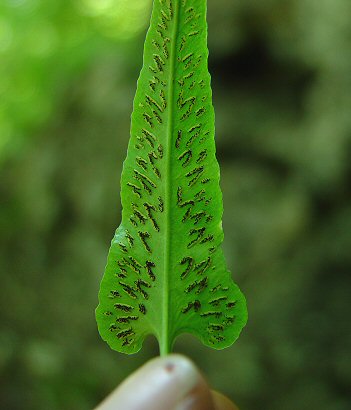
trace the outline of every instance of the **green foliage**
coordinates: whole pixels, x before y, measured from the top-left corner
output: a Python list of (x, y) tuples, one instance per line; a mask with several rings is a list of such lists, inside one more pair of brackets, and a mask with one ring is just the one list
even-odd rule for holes
[(150, 27), (145, 43), (144, 60), (134, 104), (130, 142), (121, 180), (122, 222), (113, 239), (99, 295), (100, 304), (96, 313), (100, 334), (114, 350), (127, 353), (134, 353), (140, 350), (145, 336), (153, 334), (158, 338), (162, 355), (169, 352), (176, 337), (185, 332), (198, 336), (205, 345), (220, 349), (231, 345), (237, 338), (247, 319), (245, 299), (231, 279), (225, 263), (221, 245), (223, 238), (221, 219), (222, 215), (222, 198), (219, 186), (219, 170), (215, 155), (214, 128), (214, 115), (211, 98), (210, 78), (207, 67), (207, 45), (206, 0), (155, 0)]
[(63, 5), (61, 0), (54, 0), (47, 2), (40, 0), (6, 0), (0, 2), (0, 164), (16, 153), (31, 139), (33, 132), (41, 128), (53, 115), (57, 116), (58, 102), (64, 98), (67, 80), (79, 75), (91, 61), (93, 55), (112, 44), (100, 33), (106, 33), (115, 40), (112, 45), (116, 46), (115, 41), (122, 41), (138, 33), (147, 24), (143, 17), (149, 10), (149, 0), (119, 0), (115, 2), (99, 2), (87, 0), (77, 0)]

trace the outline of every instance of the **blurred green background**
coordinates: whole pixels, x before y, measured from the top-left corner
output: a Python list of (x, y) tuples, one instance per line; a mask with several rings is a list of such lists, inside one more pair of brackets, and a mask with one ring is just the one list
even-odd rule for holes
[[(250, 320), (239, 341), (232, 348), (219, 352), (208, 350), (192, 337), (182, 336), (175, 348), (195, 359), (214, 387), (233, 397), (243, 410), (350, 410), (351, 374), (351, 186), (351, 2), (347, 0), (208, 0), (210, 62), (217, 119), (217, 143), (224, 197), (225, 252), (234, 277), (248, 298)], [(0, 0), (0, 321), (0, 408), (6, 410), (82, 410), (91, 409), (128, 374), (157, 353), (157, 342), (148, 339), (141, 354), (129, 357), (111, 351), (97, 334), (94, 316), (98, 288), (111, 238), (120, 218), (119, 180), (128, 140), (130, 116), (138, 73), (141, 67), (143, 42), (152, 0)]]

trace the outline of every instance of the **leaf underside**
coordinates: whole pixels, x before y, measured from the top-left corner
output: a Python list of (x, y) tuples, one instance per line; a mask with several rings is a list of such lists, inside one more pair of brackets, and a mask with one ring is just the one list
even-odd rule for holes
[(99, 305), (96, 311), (99, 333), (112, 349), (126, 353), (135, 353), (141, 349), (144, 338), (151, 334), (157, 337), (162, 355), (169, 352), (176, 337), (182, 333), (195, 334), (205, 345), (218, 349), (228, 347), (236, 340), (247, 319), (245, 298), (232, 280), (226, 267), (221, 245), (223, 239), (222, 222), (222, 197), (219, 185), (219, 169), (215, 154), (214, 129), (214, 114), (208, 67), (206, 0), (154, 0), (151, 24), (145, 41), (144, 62), (135, 96), (129, 147), (121, 178), (122, 221), (113, 238), (99, 294)]

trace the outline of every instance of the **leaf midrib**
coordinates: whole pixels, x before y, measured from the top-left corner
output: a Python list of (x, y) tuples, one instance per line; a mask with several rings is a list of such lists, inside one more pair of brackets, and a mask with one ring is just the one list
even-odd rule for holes
[(169, 301), (170, 297), (169, 288), (170, 264), (171, 220), (171, 198), (172, 194), (171, 189), (172, 161), (172, 155), (173, 147), (172, 142), (174, 122), (174, 115), (173, 111), (174, 101), (174, 91), (176, 60), (176, 48), (179, 25), (179, 0), (176, 0), (175, 3), (172, 32), (170, 58), (170, 70), (168, 80), (168, 86), (169, 88), (167, 104), (168, 108), (166, 146), (167, 144), (166, 169), (165, 200), (165, 218), (166, 222), (165, 229), (165, 236), (164, 255), (165, 259), (164, 268), (162, 310), (162, 325), (161, 336), (159, 341), (160, 345), (160, 355), (166, 355), (171, 351), (171, 347), (169, 335)]

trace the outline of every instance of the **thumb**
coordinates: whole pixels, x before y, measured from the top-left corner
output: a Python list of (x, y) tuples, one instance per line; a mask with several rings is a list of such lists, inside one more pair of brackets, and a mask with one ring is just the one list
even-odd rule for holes
[[(125, 380), (96, 410), (212, 410), (226, 408), (221, 406), (215, 408), (211, 393), (205, 381), (200, 373), (190, 360), (180, 355), (169, 355), (171, 356), (153, 359)], [(216, 397), (216, 404), (220, 403)]]

